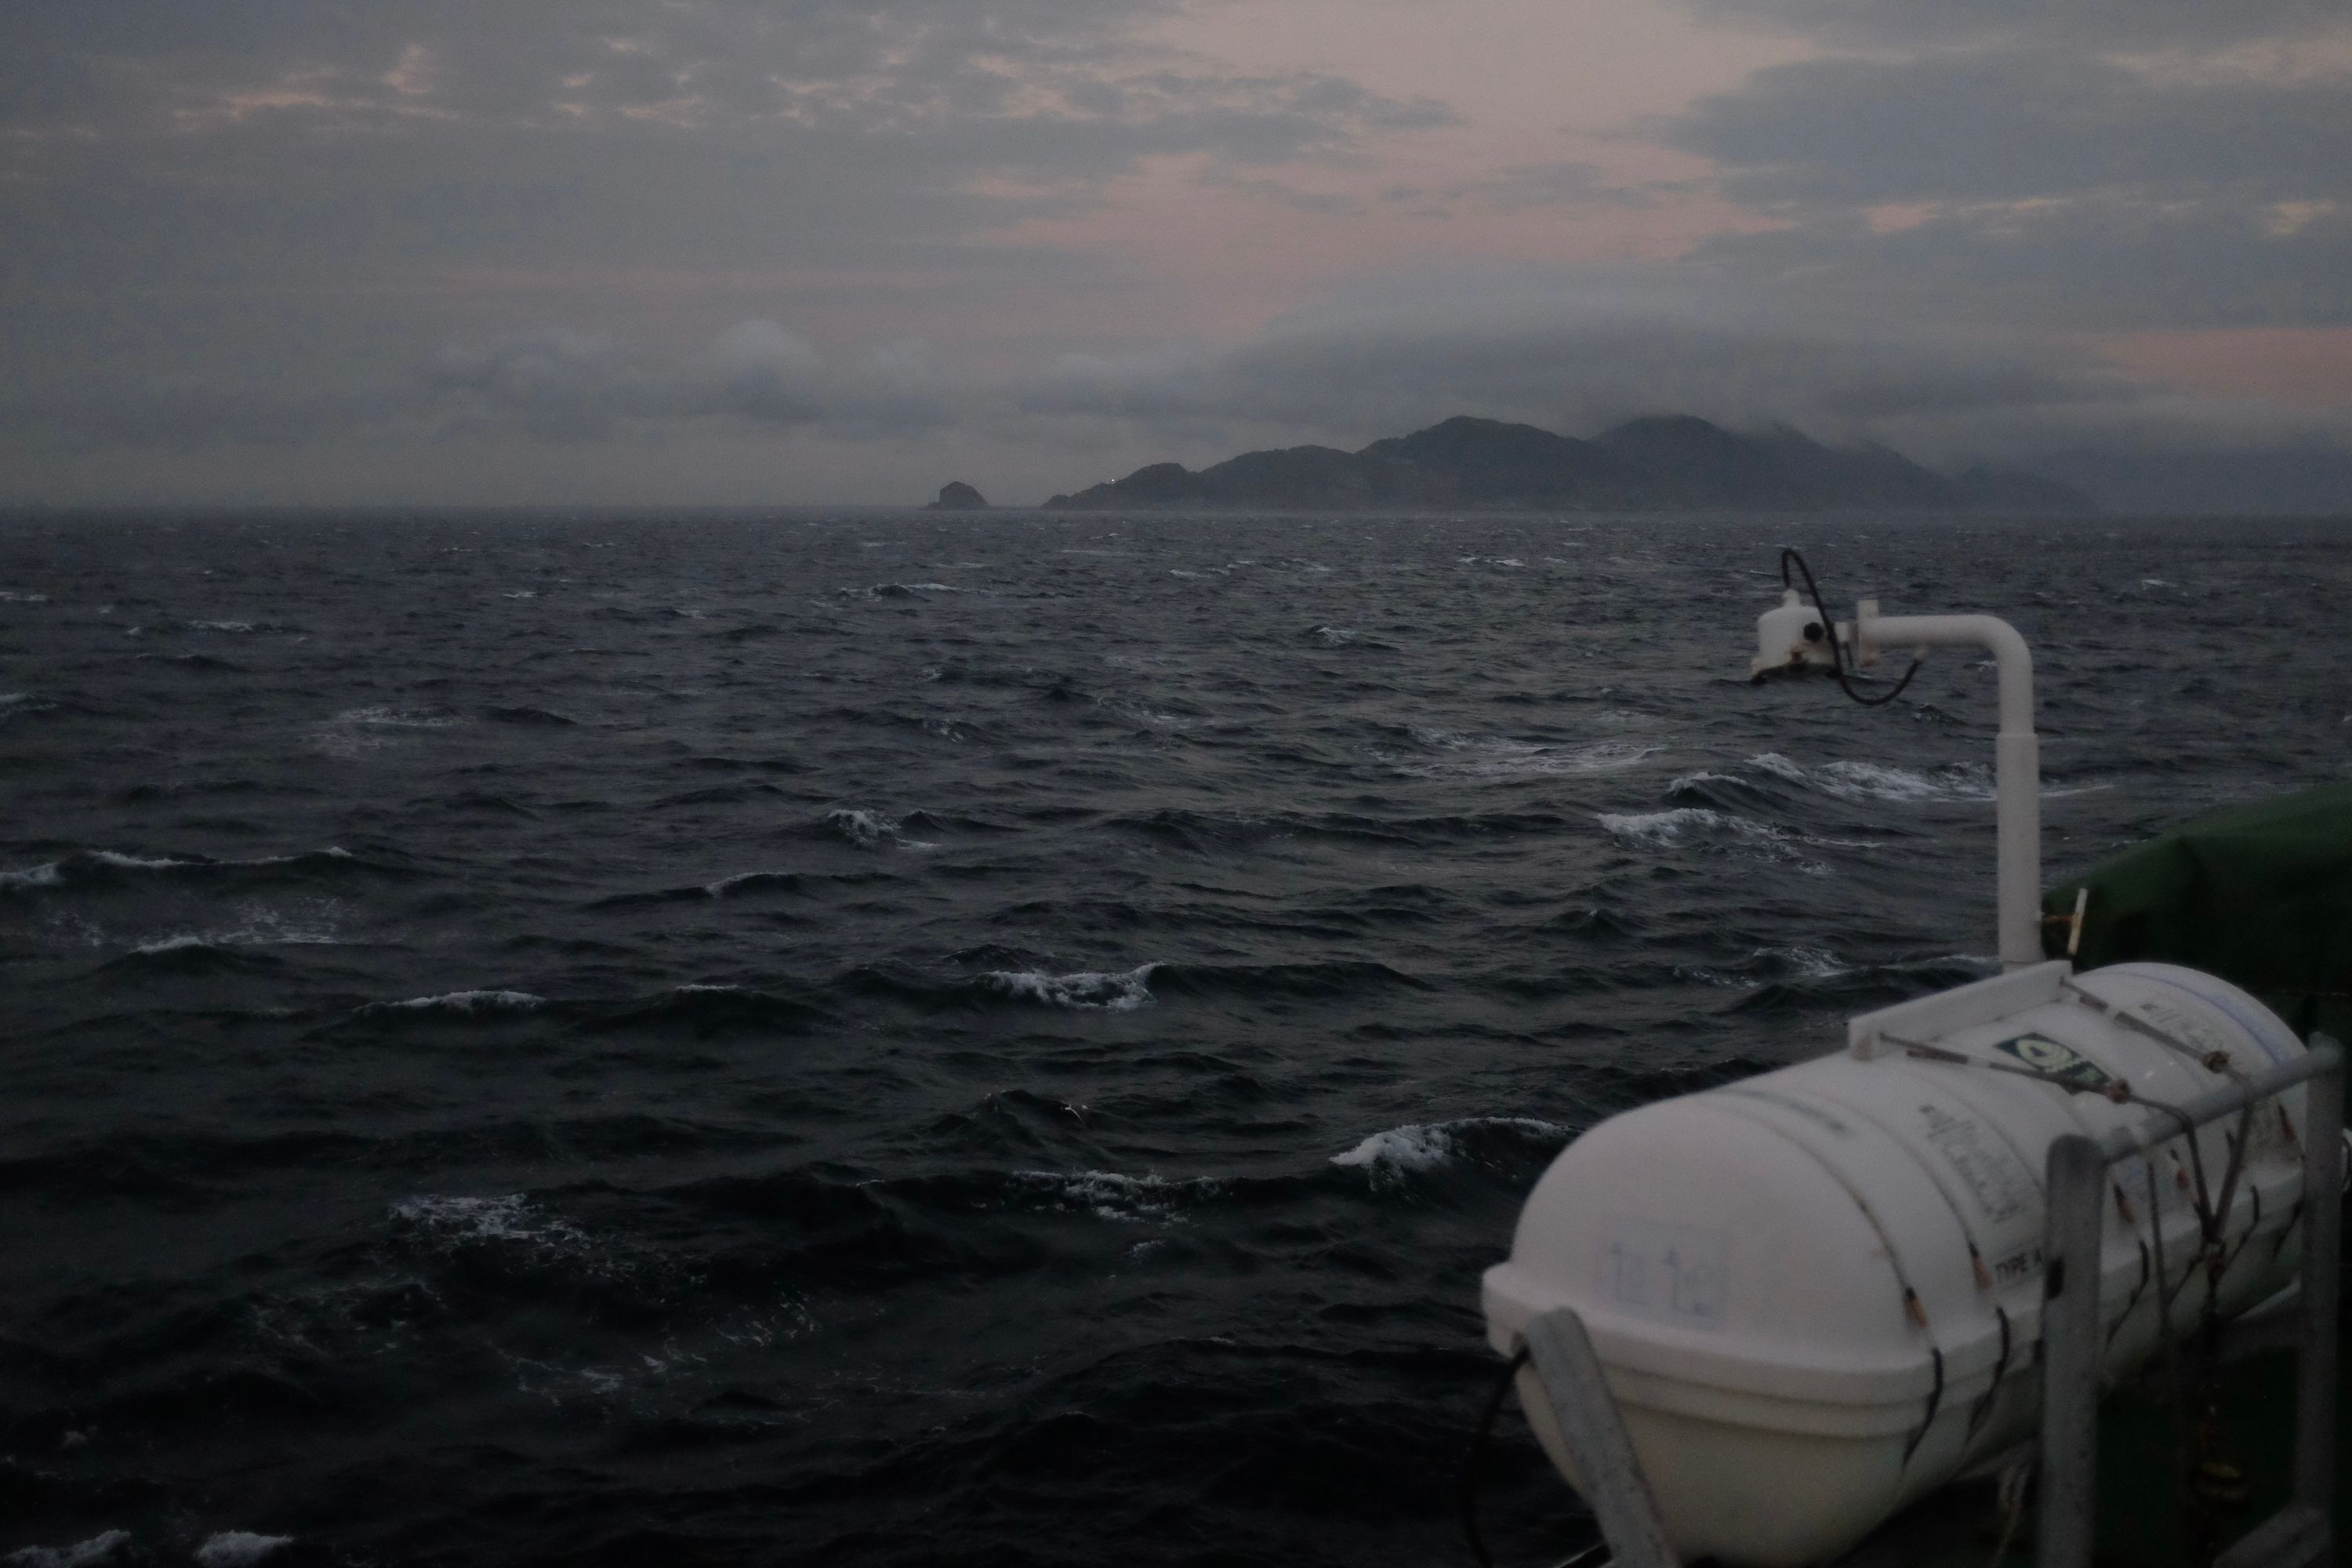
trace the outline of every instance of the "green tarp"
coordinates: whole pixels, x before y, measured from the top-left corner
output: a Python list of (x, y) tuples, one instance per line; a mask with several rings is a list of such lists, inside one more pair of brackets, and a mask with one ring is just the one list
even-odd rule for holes
[[(2071, 916), (2079, 889), (2090, 889), (2075, 961), (2082, 969), (2140, 959), (2179, 963), (2221, 976), (2258, 995), (2302, 1036), (2318, 1028), (2352, 1044), (2352, 784), (2339, 784), (2216, 813), (2175, 828), (2048, 892), (2043, 908), (2051, 916)], [(2061, 919), (2044, 921), (2045, 950), (2053, 957), (2064, 955), (2070, 929)]]

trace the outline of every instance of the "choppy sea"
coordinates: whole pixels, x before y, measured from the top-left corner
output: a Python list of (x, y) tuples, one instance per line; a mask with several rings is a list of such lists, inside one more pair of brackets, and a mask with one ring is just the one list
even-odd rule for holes
[[(2053, 878), (2200, 809), (2344, 776), (2352, 742), (2352, 528), (2317, 524), (1557, 518), (1202, 519), (800, 512), (754, 517), (285, 515), (9, 520), (0, 525), (0, 1563), (72, 1564), (1433, 1563), (1456, 1560), (1455, 1468), (1492, 1376), (1475, 1294), (1530, 1183), (1569, 1137), (1614, 1110), (1830, 1049), (1844, 1016), (1991, 970), (1990, 666), (1941, 654), (1891, 708), (1860, 710), (1821, 683), (1747, 684), (1754, 616), (1778, 595), (1777, 547), (1800, 543), (1838, 602), (2007, 614), (2036, 647)], [(1525, 1561), (1563, 1556), (1591, 1528), (1510, 1416), (1490, 1467), (1491, 1532)]]

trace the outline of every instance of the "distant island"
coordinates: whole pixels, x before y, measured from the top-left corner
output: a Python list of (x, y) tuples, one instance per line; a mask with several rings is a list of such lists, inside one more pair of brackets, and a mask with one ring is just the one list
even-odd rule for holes
[(936, 500), (927, 505), (926, 510), (987, 510), (989, 503), (975, 487), (961, 481), (951, 481), (940, 489)]
[(1250, 452), (1196, 472), (1171, 462), (1150, 465), (1119, 479), (1050, 499), (1047, 509), (1470, 509), (1885, 510), (2082, 514), (2098, 510), (2092, 499), (2066, 485), (2033, 475), (1974, 468), (1954, 476), (1940, 475), (1881, 445), (1828, 447), (1786, 426), (1758, 435), (1738, 435), (1694, 416), (1656, 416), (1633, 419), (1587, 441), (1531, 426), (1464, 416), (1349, 453), (1317, 445)]

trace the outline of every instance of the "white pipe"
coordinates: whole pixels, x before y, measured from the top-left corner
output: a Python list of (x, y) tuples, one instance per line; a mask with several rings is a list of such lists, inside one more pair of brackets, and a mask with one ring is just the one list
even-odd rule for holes
[(1853, 640), (1858, 659), (1867, 663), (1882, 650), (1952, 646), (1984, 647), (1994, 656), (1999, 678), (2000, 729), (1996, 743), (1998, 951), (2006, 970), (2042, 963), (2040, 904), (2038, 741), (2034, 731), (2031, 651), (2021, 635), (2005, 621), (1990, 616), (1880, 616), (1874, 600), (1857, 606)]

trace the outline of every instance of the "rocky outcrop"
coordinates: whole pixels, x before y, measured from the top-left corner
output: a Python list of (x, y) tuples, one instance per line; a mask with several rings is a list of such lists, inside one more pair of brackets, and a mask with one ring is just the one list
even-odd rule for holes
[(937, 500), (927, 506), (925, 510), (986, 510), (989, 504), (980, 491), (970, 484), (960, 481), (951, 481), (940, 489)]

